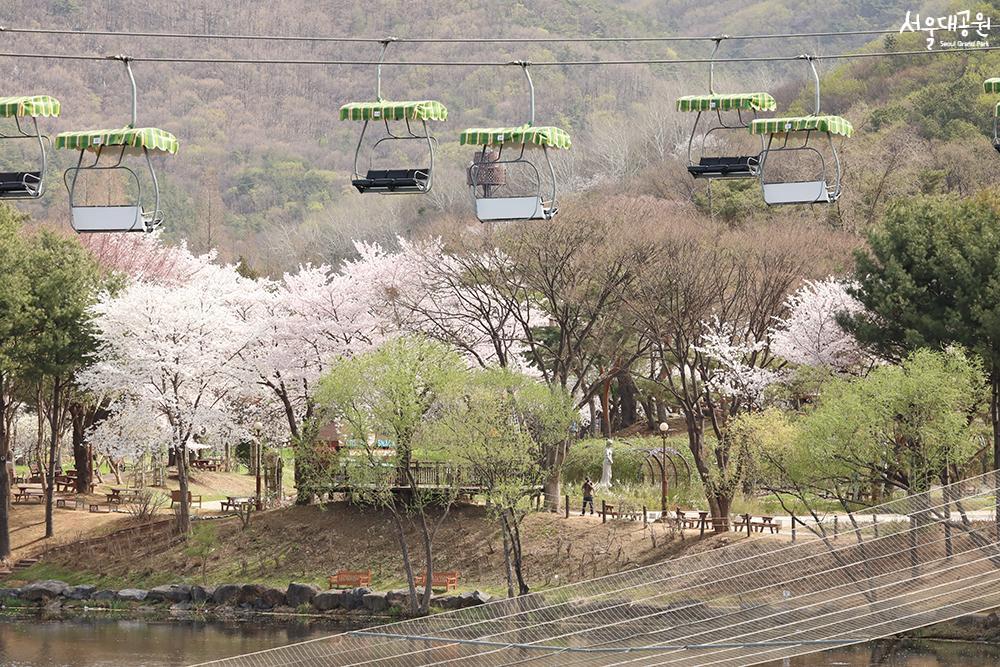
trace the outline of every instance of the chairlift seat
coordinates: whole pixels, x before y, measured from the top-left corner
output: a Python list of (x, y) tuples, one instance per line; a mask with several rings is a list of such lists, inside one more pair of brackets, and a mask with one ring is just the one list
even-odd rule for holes
[(73, 229), (79, 233), (118, 232), (146, 232), (143, 220), (143, 211), (141, 207), (136, 205), (122, 205), (120, 206), (75, 206), (71, 208)]
[(477, 218), (482, 221), (546, 220), (551, 219), (555, 213), (555, 210), (546, 209), (540, 196), (521, 196), (519, 197), (484, 197), (475, 199)]
[(370, 192), (393, 192), (397, 193), (422, 192), (426, 190), (429, 176), (430, 168), (418, 169), (369, 170), (364, 178), (353, 179), (352, 184), (361, 193)]
[(823, 179), (818, 181), (806, 181), (779, 183), (763, 183), (763, 194), (765, 203), (769, 205), (796, 204), (829, 203), (833, 201), (830, 196), (828, 185)]
[(759, 162), (759, 156), (701, 157), (698, 164), (692, 164), (688, 166), (689, 173), (695, 178), (741, 178), (752, 177), (755, 173), (755, 168)]
[(996, 141), (993, 145), (996, 151), (1000, 152), (1000, 141)]
[(4, 172), (0, 173), (0, 195), (11, 197), (21, 196), (30, 197), (35, 196), (41, 183), (42, 173), (37, 171), (29, 171), (27, 172)]

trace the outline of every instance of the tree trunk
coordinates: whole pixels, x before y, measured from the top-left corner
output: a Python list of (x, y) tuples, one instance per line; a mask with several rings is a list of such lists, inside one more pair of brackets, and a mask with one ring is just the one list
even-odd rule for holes
[(507, 584), (507, 593), (509, 599), (515, 597), (513, 583), (513, 575), (510, 554), (511, 548), (506, 523), (501, 521), (501, 530), (503, 541), (504, 558), (505, 572)]
[(190, 517), (189, 488), (187, 471), (188, 461), (186, 444), (182, 442), (177, 453), (177, 465), (180, 496), (178, 519), (178, 531), (182, 534), (186, 534), (190, 532), (191, 522)]
[(617, 376), (618, 387), (620, 399), (619, 422), (619, 428), (626, 428), (633, 425), (637, 419), (637, 388), (629, 370), (623, 370)]
[(422, 614), (428, 614), (433, 585), (433, 550), (432, 539), (423, 508), (421, 507), (419, 511), (419, 521), (425, 554), (425, 586), (418, 612)]
[(48, 467), (46, 484), (44, 488), (45, 496), (45, 538), (54, 537), (53, 513), (56, 469), (59, 445), (59, 415), (61, 399), (61, 380), (57, 377), (53, 377), (52, 402), (49, 408), (49, 418), (50, 434)]
[(721, 533), (727, 530), (729, 513), (731, 506), (732, 498), (715, 490), (710, 469), (705, 460), (705, 450), (703, 444), (703, 417), (699, 414), (685, 411), (689, 443), (689, 447), (705, 491), (706, 498), (713, 521), (713, 528), (715, 532)]
[(417, 614), (418, 606), (413, 570), (405, 537), (405, 533), (400, 518), (394, 507), (390, 507), (390, 512), (393, 519), (396, 535), (401, 551), (403, 564), (408, 584), (409, 594), (410, 610), (413, 615)]
[[(994, 366), (990, 371), (991, 394), (990, 411), (993, 439), (993, 466), (994, 474), (993, 485), (997, 487), (1000, 465), (1000, 368)], [(996, 493), (995, 502), (995, 524), (998, 542), (1000, 540), (1000, 493)]]
[(75, 401), (69, 405), (72, 427), (72, 439), (74, 463), (74, 467), (77, 472), (76, 483), (76, 489), (78, 493), (88, 493), (93, 480), (93, 459), (91, 447), (86, 440), (86, 429), (88, 425), (88, 411), (83, 404)]
[(523, 562), (520, 536), (518, 523), (515, 514), (515, 510), (506, 510), (503, 517), (505, 528), (510, 532), (510, 539), (513, 556), (513, 565), (518, 584), (519, 595), (524, 595), (529, 594), (530, 590), (524, 579), (523, 572)]
[(8, 476), (8, 470), (7, 461), (12, 459), (12, 452), (9, 446), (9, 434), (7, 430), (6, 413), (8, 407), (6, 399), (7, 386), (4, 376), (0, 373), (0, 453), (2, 453), (2, 461), (0, 461), (0, 561), (7, 561), (11, 554), (11, 549), (9, 527), (10, 499), (10, 489), (11, 481)]

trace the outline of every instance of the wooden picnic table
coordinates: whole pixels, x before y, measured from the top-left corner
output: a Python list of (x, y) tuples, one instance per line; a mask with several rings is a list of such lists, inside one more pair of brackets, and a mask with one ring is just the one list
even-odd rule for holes
[(106, 494), (107, 503), (120, 505), (124, 502), (131, 502), (135, 500), (140, 489), (131, 489), (120, 487), (111, 487), (110, 493)]
[(227, 496), (225, 501), (220, 502), (220, 506), (223, 511), (236, 511), (249, 504), (255, 504), (255, 498), (251, 497), (231, 496)]
[(17, 484), (18, 491), (14, 496), (13, 502), (16, 503), (23, 502), (27, 502), (31, 500), (35, 500), (39, 502), (43, 502), (45, 497), (43, 489), (39, 486), (35, 484)]
[(202, 459), (196, 459), (192, 461), (192, 466), (197, 469), (203, 470), (216, 471), (221, 467), (222, 460), (217, 458), (206, 458)]

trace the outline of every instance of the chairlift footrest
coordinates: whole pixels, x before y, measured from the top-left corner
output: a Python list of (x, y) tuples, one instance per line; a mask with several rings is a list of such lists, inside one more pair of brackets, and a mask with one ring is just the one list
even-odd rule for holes
[(33, 197), (37, 195), (41, 181), (41, 172), (0, 172), (0, 198), (7, 197)]

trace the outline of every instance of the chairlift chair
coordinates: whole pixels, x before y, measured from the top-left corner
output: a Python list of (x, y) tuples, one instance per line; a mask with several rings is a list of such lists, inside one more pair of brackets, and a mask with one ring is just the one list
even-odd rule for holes
[[(820, 114), (820, 98), (819, 77), (811, 56), (801, 56), (810, 63), (815, 82), (815, 102), (813, 115), (781, 118), (756, 119), (750, 123), (749, 132), (754, 135), (767, 136), (757, 171), (766, 205), (834, 203), (841, 194), (842, 171), (839, 156), (833, 141), (835, 135), (850, 137), (854, 132), (850, 122), (839, 116)], [(777, 158), (790, 153), (807, 154), (815, 159), (817, 177), (812, 179), (792, 180), (778, 179), (769, 181), (767, 163)], [(810, 143), (817, 134), (824, 140), (832, 161), (832, 169), (821, 149), (816, 147), (816, 142)], [(789, 143), (792, 136), (801, 137), (801, 143)]]
[[(1000, 102), (994, 107), (993, 128), (993, 147), (1000, 153), (1000, 134), (998, 126), (1000, 122)], [(1000, 78), (989, 78), (984, 83), (984, 89), (986, 93), (1000, 93)]]
[[(472, 128), (464, 130), (459, 137), (460, 144), (480, 147), (468, 169), (467, 180), (473, 200), (477, 218), (482, 222), (529, 220), (551, 220), (558, 211), (555, 173), (549, 149), (570, 149), (571, 139), (567, 132), (555, 126), (534, 126), (535, 107), (534, 90), (527, 62), (517, 62), (522, 68), (529, 86), (530, 102), (529, 122), (517, 127), (495, 128)], [(508, 169), (516, 165), (524, 168), (529, 176), (531, 187), (525, 192), (511, 193), (508, 189)], [(543, 179), (538, 167), (529, 156), (529, 151), (541, 148), (550, 187), (543, 189)], [(515, 152), (513, 157), (504, 156), (504, 149)]]
[(45, 94), (36, 96), (0, 97), (0, 118), (11, 118), (14, 122), (13, 132), (8, 129), (0, 130), (0, 140), (14, 140), (25, 139), (37, 142), (39, 157), (36, 170), (0, 172), (0, 199), (37, 199), (44, 195), (47, 165), (47, 145), (50, 139), (39, 131), (38, 117), (55, 117), (59, 115), (61, 106), (58, 100)]
[[(688, 171), (694, 179), (738, 179), (755, 177), (760, 155), (708, 155), (708, 143), (713, 133), (723, 133), (738, 130), (745, 131), (760, 111), (772, 111), (776, 109), (776, 103), (773, 97), (765, 92), (717, 94), (714, 85), (714, 74), (715, 58), (721, 43), (729, 36), (723, 35), (712, 39), (715, 43), (709, 70), (709, 93), (705, 95), (689, 95), (678, 98), (676, 102), (677, 112), (697, 112), (687, 147)], [(704, 116), (706, 123), (701, 135), (699, 160), (694, 162), (694, 145)], [(764, 147), (764, 138), (760, 138), (761, 151)], [(731, 112), (736, 112), (736, 119), (731, 119)]]
[[(163, 222), (158, 181), (150, 153), (175, 154), (179, 143), (174, 135), (160, 128), (136, 128), (136, 86), (129, 58), (125, 56), (114, 56), (126, 65), (132, 89), (132, 122), (124, 128), (107, 130), (93, 130), (59, 133), (56, 138), (56, 147), (80, 151), (76, 165), (67, 169), (64, 174), (64, 183), (69, 193), (72, 227), (79, 233), (108, 232), (142, 232), (155, 230)], [(77, 198), (78, 177), (82, 174), (100, 171), (123, 171), (135, 185), (135, 197), (121, 203), (102, 205), (81, 203)], [(143, 205), (149, 202), (144, 197), (141, 179), (137, 171), (124, 163), (126, 158), (143, 157), (152, 187), (152, 209)], [(109, 154), (112, 164), (101, 164), (101, 157)], [(94, 156), (92, 161), (84, 162), (88, 153)]]
[[(381, 94), (381, 70), (387, 48), (397, 38), (388, 38), (381, 41), (382, 47), (376, 70), (376, 101), (345, 104), (340, 109), (340, 120), (364, 121), (354, 156), (352, 184), (361, 193), (398, 194), (428, 193), (432, 188), (436, 139), (429, 130), (427, 121), (446, 121), (447, 109), (442, 103), (433, 100), (411, 101), (384, 101)], [(415, 140), (427, 144), (427, 167), (384, 169), (374, 167), (375, 153), (382, 144)], [(385, 125), (385, 135), (377, 139), (368, 150), (368, 164), (363, 176), (360, 166), (365, 137), (371, 123), (381, 123)], [(405, 132), (394, 133), (389, 123), (401, 121), (405, 124)], [(421, 126), (420, 133), (414, 132), (411, 122), (418, 122)]]

